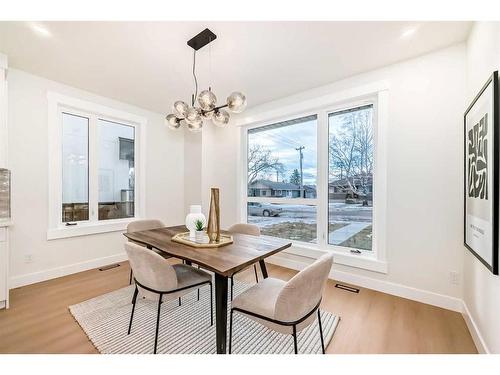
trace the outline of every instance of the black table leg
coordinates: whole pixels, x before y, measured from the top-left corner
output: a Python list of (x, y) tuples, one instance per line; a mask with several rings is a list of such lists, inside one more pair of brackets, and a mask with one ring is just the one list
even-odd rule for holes
[(215, 287), (216, 317), (216, 342), (217, 354), (225, 354), (226, 352), (227, 321), (227, 309), (228, 287), (228, 278), (215, 273)]
[(268, 278), (268, 275), (266, 266), (264, 260), (259, 260), (259, 262), (261, 269), (263, 277), (264, 278)]
[(186, 259), (185, 264), (191, 266), (192, 264), (192, 262), (187, 260)]

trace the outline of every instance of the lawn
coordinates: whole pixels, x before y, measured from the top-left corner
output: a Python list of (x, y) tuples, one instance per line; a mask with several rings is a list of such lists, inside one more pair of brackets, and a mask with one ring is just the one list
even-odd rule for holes
[[(261, 227), (261, 234), (294, 240), (305, 242), (316, 242), (317, 235), (315, 223), (292, 222), (288, 221), (267, 226)], [(348, 224), (340, 223), (331, 223), (329, 226), (329, 231), (331, 232), (340, 228)]]
[(316, 231), (316, 224), (309, 223), (293, 222), (281, 222), (269, 226), (261, 227), (261, 233), (265, 235), (273, 236), (287, 239), (300, 241), (307, 242), (315, 241), (317, 236)]
[(364, 250), (372, 250), (372, 226), (370, 225), (359, 232), (355, 235), (340, 243), (340, 246), (342, 246)]

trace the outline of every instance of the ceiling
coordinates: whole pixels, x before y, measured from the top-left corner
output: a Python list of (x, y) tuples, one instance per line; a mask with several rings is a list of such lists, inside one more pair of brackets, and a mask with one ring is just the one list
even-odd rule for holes
[[(0, 22), (0, 52), (7, 54), (10, 66), (104, 96), (112, 98), (154, 111), (164, 113), (170, 112), (174, 101), (180, 99), (189, 101), (194, 85), (191, 73), (193, 50), (186, 45), (187, 40), (208, 26), (217, 36), (215, 42), (197, 52), (197, 70), (200, 89), (205, 89), (210, 84), (221, 103), (232, 90), (245, 92), (250, 106), (255, 105), (329, 83), (346, 77), (433, 51), (465, 40), (471, 28), (471, 22), (37, 22)], [(210, 72), (209, 55), (211, 55), (211, 79)]]

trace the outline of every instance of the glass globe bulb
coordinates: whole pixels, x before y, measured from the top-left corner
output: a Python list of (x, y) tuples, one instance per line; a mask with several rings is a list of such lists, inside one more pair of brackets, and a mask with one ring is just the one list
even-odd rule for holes
[(202, 115), (201, 115), (203, 119), (205, 119), (209, 120), (213, 119), (214, 113), (214, 111), (210, 111), (202, 113)]
[(201, 117), (200, 112), (199, 110), (193, 107), (192, 107), (188, 109), (186, 113), (185, 119), (188, 124), (197, 125), (203, 121)]
[(181, 101), (176, 101), (174, 104), (174, 108), (177, 113), (180, 117), (186, 117), (186, 112), (187, 112), (189, 107), (188, 106), (185, 102)]
[(166, 125), (171, 129), (174, 130), (179, 128), (180, 126), (180, 122), (174, 114), (170, 114), (166, 116), (165, 121)]
[(206, 111), (211, 110), (215, 108), (217, 99), (214, 93), (208, 90), (204, 90), (199, 94), (198, 98), (198, 102), (201, 108)]
[(202, 129), (203, 123), (201, 120), (200, 122), (194, 123), (188, 123), (188, 130), (195, 133), (200, 132)]
[(241, 113), (246, 107), (247, 103), (245, 95), (239, 92), (234, 92), (227, 98), (227, 102), (228, 108), (229, 110), (235, 113)]
[(215, 113), (212, 120), (215, 125), (219, 127), (223, 127), (227, 125), (229, 122), (230, 116), (228, 112), (224, 110), (219, 110), (215, 112)]

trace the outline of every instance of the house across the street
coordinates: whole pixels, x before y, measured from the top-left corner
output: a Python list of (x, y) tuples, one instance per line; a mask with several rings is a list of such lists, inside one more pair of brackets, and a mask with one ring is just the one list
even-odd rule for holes
[[(265, 197), (294, 198), (298, 198), (301, 196), (300, 191), (301, 191), (300, 186), (295, 184), (283, 182), (276, 182), (268, 180), (257, 180), (250, 184), (248, 188), (248, 196), (255, 197)], [(304, 185), (303, 189), (304, 189), (305, 198), (316, 198), (316, 187), (313, 185)]]
[(364, 196), (369, 200), (372, 200), (373, 190), (373, 180), (371, 175), (369, 176), (354, 176), (349, 178), (345, 178), (336, 180), (329, 183), (329, 200), (343, 200), (347, 198), (356, 198)]

